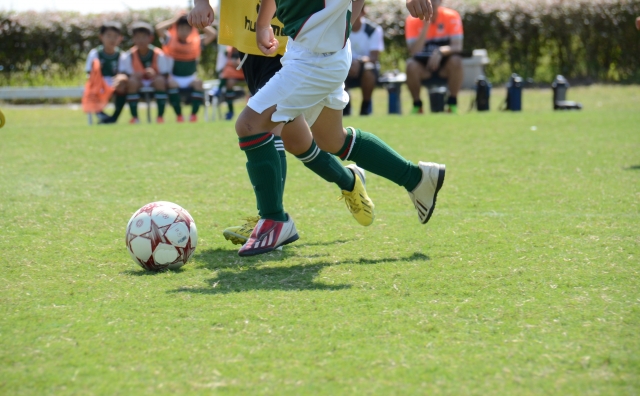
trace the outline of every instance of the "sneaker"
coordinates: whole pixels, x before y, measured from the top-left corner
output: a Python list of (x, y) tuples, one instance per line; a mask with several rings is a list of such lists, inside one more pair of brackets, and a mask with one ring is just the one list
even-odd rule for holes
[(97, 112), (96, 115), (99, 124), (101, 123), (105, 123), (104, 121), (110, 118), (111, 117), (102, 111), (99, 112)]
[(184, 122), (184, 118), (183, 115), (178, 115), (176, 119), (176, 120), (178, 123), (182, 123)]
[(196, 114), (192, 114), (190, 117), (189, 121), (192, 123), (197, 122), (197, 116)]
[(159, 124), (163, 124), (164, 122), (164, 121), (163, 117), (159, 116), (158, 116), (156, 120), (157, 123)]
[(227, 112), (225, 115), (225, 120), (232, 120), (234, 116), (234, 113), (232, 112)]
[(98, 121), (98, 124), (111, 124), (116, 123), (117, 119), (111, 116), (103, 119), (99, 119)]
[(230, 241), (236, 245), (243, 245), (249, 238), (253, 230), (260, 219), (260, 216), (251, 216), (246, 218), (245, 217), (246, 223), (240, 226), (228, 227), (223, 231), (223, 235), (225, 239)]
[(355, 181), (354, 188), (351, 192), (343, 190), (340, 199), (344, 199), (346, 206), (358, 223), (364, 226), (368, 226), (372, 224), (375, 218), (374, 210), (375, 206), (369, 197), (366, 191), (365, 184), (366, 182), (364, 169), (361, 168), (354, 164), (351, 164), (346, 167), (354, 173)]
[(294, 222), (287, 213), (287, 221), (276, 221), (269, 219), (260, 219), (253, 230), (249, 239), (238, 252), (239, 256), (251, 256), (271, 252), (279, 247), (293, 242), (299, 239), (299, 237)]
[(140, 123), (139, 119), (134, 117), (135, 118), (133, 118), (128, 122), (131, 124), (138, 124)]
[(423, 108), (420, 106), (414, 106), (411, 111), (411, 114), (424, 114)]
[(458, 114), (458, 109), (457, 105), (449, 104), (448, 107), (447, 112), (451, 114)]
[(442, 187), (445, 177), (445, 165), (429, 162), (419, 162), (419, 166), (423, 174), (420, 182), (413, 191), (408, 193), (414, 205), (418, 212), (419, 219), (422, 224), (426, 224), (430, 219), (436, 204), (436, 198), (439, 191)]

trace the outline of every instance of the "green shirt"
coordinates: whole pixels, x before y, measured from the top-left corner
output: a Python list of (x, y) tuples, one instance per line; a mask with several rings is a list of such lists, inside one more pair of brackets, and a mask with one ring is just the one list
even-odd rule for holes
[(155, 46), (151, 45), (149, 45), (149, 51), (146, 55), (142, 55), (139, 50), (138, 50), (137, 54), (144, 68), (148, 68), (152, 67), (153, 63), (153, 59), (155, 52), (154, 53)]
[(297, 43), (313, 52), (320, 53), (336, 52), (345, 47), (351, 28), (350, 20), (351, 14), (351, 0), (276, 0), (277, 9), (276, 15), (284, 26), (284, 33)]
[(197, 67), (197, 60), (189, 61), (179, 61), (175, 60), (173, 66), (172, 74), (176, 76), (183, 77), (190, 76), (196, 73)]

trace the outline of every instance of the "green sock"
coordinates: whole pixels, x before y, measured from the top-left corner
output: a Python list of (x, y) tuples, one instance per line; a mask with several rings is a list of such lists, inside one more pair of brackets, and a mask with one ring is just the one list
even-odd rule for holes
[(239, 139), (240, 148), (245, 152), (248, 160), (246, 166), (256, 196), (259, 213), (262, 218), (280, 221), (286, 221), (287, 217), (284, 211), (282, 200), (283, 199), (281, 159), (275, 146), (272, 133), (261, 133), (259, 134)]
[(284, 196), (284, 191), (287, 173), (287, 169), (286, 152), (281, 137), (277, 136), (274, 136), (274, 144), (280, 156), (281, 165), (282, 181), (282, 191)]
[(355, 178), (352, 172), (346, 168), (338, 161), (336, 157), (319, 149), (313, 140), (311, 146), (304, 154), (296, 156), (304, 165), (322, 178), (328, 182), (337, 184), (341, 190), (352, 191), (355, 183)]
[(129, 104), (130, 109), (132, 117), (134, 118), (138, 118), (138, 102), (140, 98), (140, 95), (136, 94), (128, 94), (127, 97), (127, 101)]
[(166, 92), (162, 91), (156, 91), (155, 94), (155, 98), (158, 108), (158, 117), (163, 117), (165, 110), (166, 102), (168, 97)]
[(176, 88), (172, 88), (167, 91), (169, 92), (168, 93), (169, 101), (175, 112), (177, 116), (178, 116), (182, 115), (181, 110), (181, 103), (180, 99), (179, 90)]
[(195, 91), (195, 89), (192, 93), (191, 97), (192, 105), (192, 115), (197, 114), (200, 106), (203, 104), (204, 100), (204, 92), (202, 91)]
[(356, 162), (356, 164), (366, 170), (383, 177), (405, 187), (409, 191), (413, 191), (420, 182), (422, 178), (422, 172), (419, 167), (401, 156), (380, 139), (373, 134), (349, 127), (348, 126), (346, 140), (339, 152), (335, 154), (343, 160), (350, 160)]
[(120, 95), (116, 94), (115, 99), (115, 110), (112, 116), (113, 119), (117, 120), (119, 117), (124, 107), (127, 102), (127, 95)]

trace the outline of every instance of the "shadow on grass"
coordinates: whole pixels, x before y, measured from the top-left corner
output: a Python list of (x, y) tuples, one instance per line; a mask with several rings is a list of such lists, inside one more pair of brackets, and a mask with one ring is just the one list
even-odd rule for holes
[(140, 268), (136, 270), (126, 270), (121, 272), (121, 274), (136, 276), (154, 276), (166, 272), (181, 273), (185, 271), (183, 268), (175, 269), (167, 269), (159, 271), (149, 271), (142, 268)]
[(420, 261), (431, 260), (428, 256), (418, 252), (406, 257), (392, 257), (376, 259), (369, 259), (363, 258), (338, 262), (321, 262), (281, 267), (273, 267), (239, 266), (234, 269), (227, 269), (219, 270), (216, 277), (206, 281), (209, 286), (197, 288), (185, 287), (170, 291), (167, 293), (221, 294), (236, 293), (257, 290), (279, 290), (290, 291), (313, 290), (339, 290), (351, 288), (350, 284), (341, 284), (335, 285), (316, 282), (315, 279), (323, 268), (345, 264), (372, 265), (383, 263)]
[(640, 165), (634, 165), (624, 168), (626, 170), (640, 170)]

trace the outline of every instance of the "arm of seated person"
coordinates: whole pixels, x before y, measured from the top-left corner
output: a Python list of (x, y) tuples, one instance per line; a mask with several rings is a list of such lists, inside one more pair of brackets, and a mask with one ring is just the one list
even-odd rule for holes
[(170, 27), (176, 23), (178, 19), (183, 15), (179, 14), (172, 18), (171, 19), (160, 22), (155, 26), (156, 33), (158, 37), (160, 40), (164, 39), (166, 32)]
[(203, 45), (207, 46), (214, 42), (216, 40), (217, 36), (217, 31), (213, 28), (210, 26), (208, 26), (203, 29), (204, 33)]
[(412, 57), (418, 53), (424, 48), (426, 42), (427, 32), (429, 28), (430, 23), (427, 21), (425, 21), (421, 30), (417, 38), (412, 38), (406, 40), (409, 51)]
[(461, 53), (463, 48), (463, 38), (461, 37), (457, 37), (452, 39), (450, 45), (440, 47), (439, 50), (443, 57), (444, 56), (448, 56)]

